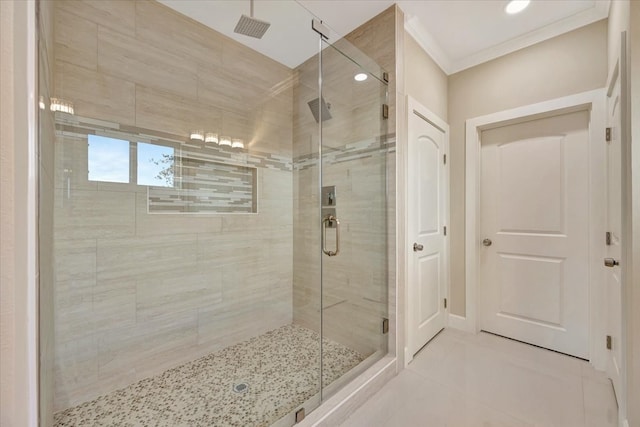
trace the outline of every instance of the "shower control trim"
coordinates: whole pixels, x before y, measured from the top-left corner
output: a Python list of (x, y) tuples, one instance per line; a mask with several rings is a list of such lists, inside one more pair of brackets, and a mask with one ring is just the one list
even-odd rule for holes
[[(322, 220), (322, 249), (323, 253), (330, 257), (338, 255), (340, 250), (340, 222), (335, 216), (331, 215), (326, 215)], [(327, 230), (327, 225), (332, 223), (335, 224), (336, 236), (336, 242), (335, 251), (331, 251), (326, 249), (326, 244), (327, 236), (326, 238)]]
[(335, 186), (322, 186), (322, 207), (334, 207), (337, 203), (337, 199), (336, 190)]

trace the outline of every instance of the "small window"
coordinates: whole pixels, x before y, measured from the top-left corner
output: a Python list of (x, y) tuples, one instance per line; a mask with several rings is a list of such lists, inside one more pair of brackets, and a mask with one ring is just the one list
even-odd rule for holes
[(91, 181), (97, 181), (123, 183), (129, 183), (130, 173), (130, 143), (129, 141), (93, 135), (88, 135), (88, 179)]
[(174, 187), (175, 165), (175, 148), (162, 145), (138, 142), (137, 145), (137, 184), (141, 185), (170, 187)]

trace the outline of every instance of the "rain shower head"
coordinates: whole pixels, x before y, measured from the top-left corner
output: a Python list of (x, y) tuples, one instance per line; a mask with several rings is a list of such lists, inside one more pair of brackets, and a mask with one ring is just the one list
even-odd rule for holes
[(330, 104), (327, 104), (323, 97), (320, 103), (320, 98), (316, 98), (308, 102), (309, 107), (313, 115), (316, 122), (319, 122), (319, 116), (321, 111), (322, 122), (328, 120), (332, 118), (329, 109)]
[(270, 26), (271, 24), (268, 22), (257, 19), (253, 17), (253, 0), (250, 0), (250, 16), (242, 15), (235, 28), (234, 32), (256, 38), (261, 39)]

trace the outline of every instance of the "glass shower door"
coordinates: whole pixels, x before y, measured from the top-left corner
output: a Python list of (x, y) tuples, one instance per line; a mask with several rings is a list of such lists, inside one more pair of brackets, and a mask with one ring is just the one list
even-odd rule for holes
[(323, 48), (320, 54), (321, 84), (317, 110), (320, 116), (320, 208), (322, 243), (321, 273), (322, 299), (322, 395), (324, 399), (387, 353), (388, 305), (387, 200), (387, 158), (389, 154), (387, 123), (388, 109), (385, 104), (387, 97), (386, 76), (377, 64), (343, 38), (332, 44), (323, 40)]

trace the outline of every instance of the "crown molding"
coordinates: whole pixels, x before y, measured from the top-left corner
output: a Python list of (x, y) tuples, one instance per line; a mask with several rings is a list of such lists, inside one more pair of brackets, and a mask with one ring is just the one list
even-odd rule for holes
[(454, 60), (441, 48), (435, 39), (424, 27), (415, 16), (406, 20), (405, 29), (442, 69), (446, 74), (450, 75), (519, 50), (601, 20), (608, 17), (611, 0), (596, 1), (594, 7), (518, 37), (509, 40), (465, 57)]
[(452, 65), (451, 60), (444, 50), (440, 46), (429, 32), (424, 27), (419, 21), (418, 17), (414, 16), (409, 18), (405, 15), (407, 17), (404, 24), (405, 30), (436, 63), (447, 75), (452, 74)]

